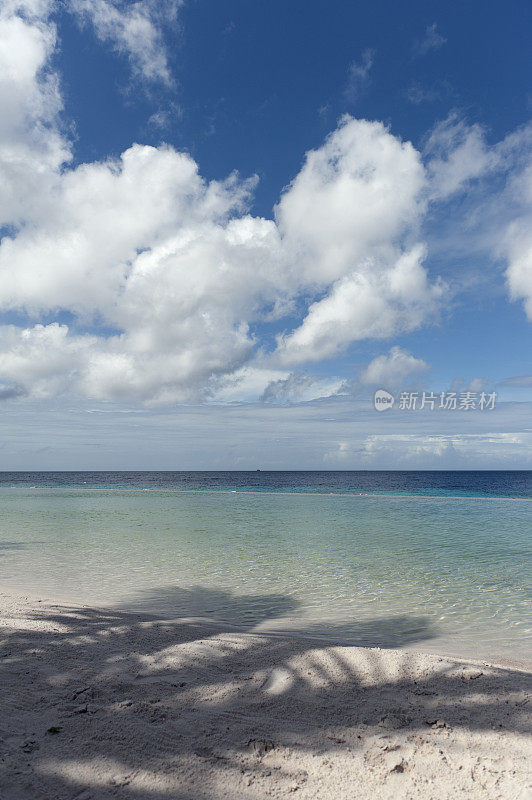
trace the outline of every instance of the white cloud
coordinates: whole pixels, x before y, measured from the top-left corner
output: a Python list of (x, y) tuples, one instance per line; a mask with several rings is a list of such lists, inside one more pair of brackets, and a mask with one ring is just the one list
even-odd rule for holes
[(280, 231), (296, 258), (303, 260), (306, 278), (319, 284), (333, 281), (348, 274), (353, 267), (372, 256), (388, 261), (396, 255), (393, 243), (408, 234), (414, 236), (425, 207), (421, 194), (425, 186), (425, 174), (419, 153), (408, 143), (401, 142), (380, 123), (353, 119), (347, 115), (319, 149), (307, 152), (303, 168), (283, 194), (276, 208), (276, 218)]
[[(485, 129), (478, 125), (469, 125), (454, 113), (435, 127), (427, 141), (424, 151), (429, 181), (429, 197), (434, 203), (447, 200), (461, 193), (463, 201), (458, 207), (462, 219), (453, 221), (453, 228), (465, 227), (467, 247), (483, 251), (490, 260), (503, 259), (507, 262), (506, 276), (511, 300), (523, 300), (528, 318), (532, 319), (532, 191), (532, 125), (528, 124), (513, 131), (500, 141), (489, 145)], [(448, 235), (445, 247), (449, 247)]]
[(411, 374), (425, 371), (429, 369), (429, 365), (421, 359), (415, 357), (407, 351), (397, 346), (393, 346), (390, 350), (388, 354), (379, 356), (372, 360), (361, 375), (361, 382), (368, 384), (380, 384), (384, 386), (394, 386), (398, 384)]
[(306, 280), (318, 288), (329, 286), (328, 294), (311, 304), (301, 327), (279, 338), (279, 355), (283, 364), (295, 364), (331, 356), (354, 340), (369, 337), (382, 338), (417, 327), (434, 307), (442, 292), (441, 286), (430, 284), (423, 266), (424, 247), (415, 241), (420, 220), (424, 213), (425, 172), (419, 155), (412, 146), (397, 139), (381, 124), (345, 117), (319, 150), (310, 151), (300, 172), (283, 195), (276, 209), (276, 218), (285, 246), (293, 253)]
[[(204, 181), (193, 158), (168, 146), (151, 147), (134, 144), (118, 158), (69, 167), (70, 143), (61, 129), (59, 79), (49, 66), (56, 40), (54, 24), (47, 18), (21, 17), (9, 10), (0, 16), (0, 99), (10, 112), (0, 123), (0, 170), (7, 190), (1, 221), (11, 227), (0, 246), (0, 308), (25, 316), (25, 324), (3, 328), (0, 347), (0, 380), (4, 386), (40, 396), (67, 391), (104, 399), (132, 398), (149, 403), (183, 402), (201, 398), (237, 399), (272, 394), (291, 401), (335, 393), (338, 383), (293, 376), (293, 367), (333, 356), (359, 339), (385, 339), (423, 325), (437, 310), (445, 289), (425, 271), (426, 249), (420, 233), (431, 189), (420, 153), (379, 123), (344, 117), (322, 146), (309, 152), (299, 173), (282, 194), (272, 221), (248, 214), (255, 181), (232, 175), (225, 181)], [(479, 130), (464, 130), (456, 121), (446, 123), (429, 141), (429, 177), (440, 196), (446, 196), (518, 147), (506, 139), (492, 156)], [(257, 329), (289, 315), (297, 321), (278, 338), (274, 353), (268, 353)], [(517, 267), (511, 275), (512, 291), (522, 297), (527, 285)], [(36, 13), (48, 14), (50, 6), (35, 5)], [(141, 13), (137, 3), (123, 13)], [(154, 40), (147, 34), (147, 53)]]
[(32, 21), (39, 20), (43, 20), (47, 18), (53, 10), (56, 5), (56, 0), (3, 0), (1, 9), (3, 17), (9, 17), (18, 15)]
[(525, 308), (528, 317), (532, 322), (532, 236), (531, 232), (532, 218), (527, 221), (525, 228), (517, 221), (512, 224), (508, 231), (508, 254), (509, 266), (507, 272), (507, 279), (512, 299), (523, 299)]
[(118, 52), (127, 56), (135, 73), (148, 81), (159, 80), (168, 84), (172, 82), (160, 24), (160, 17), (163, 12), (167, 19), (174, 17), (181, 2), (177, 0), (163, 4), (154, 0), (141, 0), (132, 3), (121, 0), (70, 0), (70, 9), (82, 20), (87, 20), (91, 22), (99, 39), (112, 45)]
[[(234, 177), (223, 183), (213, 182), (207, 184), (198, 176), (196, 164), (190, 157), (163, 146), (158, 148), (134, 145), (117, 160), (82, 165), (73, 170), (50, 176), (40, 202), (32, 200), (25, 222), (16, 236), (5, 238), (0, 249), (0, 267), (4, 273), (0, 294), (0, 302), (4, 308), (26, 307), (38, 311), (52, 311), (60, 307), (86, 314), (100, 312), (110, 324), (121, 323), (124, 309), (150, 271), (153, 276), (152, 292), (161, 294), (153, 264), (153, 252), (156, 246), (166, 244), (157, 254), (167, 262), (188, 247), (189, 255), (205, 237), (223, 238), (221, 226), (232, 211), (243, 209), (254, 181), (240, 182)], [(197, 283), (199, 275), (182, 275), (181, 280)], [(235, 223), (226, 230), (235, 237)], [(245, 227), (246, 219), (240, 219), (240, 228)], [(51, 194), (54, 203), (46, 203)], [(150, 257), (141, 253), (150, 249)]]
[(261, 396), (262, 401), (268, 403), (281, 404), (297, 402), (308, 402), (312, 400), (336, 395), (343, 387), (344, 381), (338, 378), (322, 378), (304, 373), (291, 373), (287, 376), (270, 381)]
[(67, 389), (78, 370), (83, 369), (87, 361), (89, 348), (95, 342), (91, 337), (79, 338), (68, 336), (68, 327), (53, 323), (46, 326), (38, 324), (31, 328), (21, 329), (12, 325), (0, 327), (0, 375), (5, 376), (14, 387), (23, 387), (23, 392), (39, 398), (51, 397)]
[(532, 158), (531, 161), (522, 172), (514, 180), (511, 188), (513, 195), (519, 198), (521, 213), (509, 225), (505, 233), (501, 250), (505, 254), (508, 261), (507, 278), (511, 299), (523, 299), (528, 318), (532, 321)]
[[(532, 125), (525, 125), (508, 134), (504, 139), (491, 145), (487, 142), (487, 130), (479, 124), (470, 125), (454, 111), (444, 120), (435, 125), (425, 142), (424, 153), (430, 189), (429, 193), (432, 200), (445, 200), (459, 192), (468, 192), (479, 202), (478, 194), (486, 191), (486, 181), (493, 177), (503, 176), (514, 194), (519, 194), (519, 184), (523, 179), (523, 170), (528, 170), (530, 163), (530, 149), (532, 142)], [(470, 185), (477, 180), (477, 187)], [(531, 202), (528, 196), (527, 203)]]
[(50, 177), (70, 156), (70, 147), (58, 130), (58, 118), (62, 105), (57, 76), (47, 67), (56, 43), (56, 32), (53, 24), (45, 24), (37, 19), (23, 19), (3, 8), (0, 12), (0, 139), (0, 182), (2, 186), (0, 197), (0, 225), (19, 222), (50, 186)]
[[(27, 325), (4, 330), (0, 379), (39, 396), (69, 390), (92, 397), (116, 399), (131, 397), (146, 402), (176, 402), (212, 396), (252, 361), (258, 345), (250, 326), (288, 313), (299, 300), (319, 295), (302, 326), (280, 343), (277, 361), (287, 365), (326, 356), (364, 336), (389, 335), (402, 326), (410, 328), (422, 323), (434, 297), (421, 264), (422, 246), (403, 252), (397, 241), (415, 228), (423, 205), (418, 197), (424, 178), (418, 154), (379, 124), (345, 118), (323, 147), (308, 154), (303, 170), (280, 199), (276, 222), (247, 215), (246, 210), (256, 179), (241, 181), (235, 174), (223, 182), (203, 181), (192, 158), (169, 147), (132, 146), (117, 159), (63, 168), (70, 147), (56, 125), (60, 104), (57, 78), (46, 70), (54, 39), (53, 25), (10, 18), (18, 37), (37, 42), (32, 62), (8, 37), (7, 59), (10, 72), (26, 74), (26, 94), (13, 93), (11, 101), (22, 132), (42, 128), (42, 136), (24, 139), (25, 154), (13, 184), (17, 200), (6, 220), (15, 228), (0, 244), (0, 308), (27, 314)], [(23, 169), (24, 157), (41, 165), (38, 177), (28, 182)], [(353, 322), (342, 308), (341, 294), (347, 292), (355, 305), (358, 318)], [(328, 333), (315, 324), (318, 308), (326, 309)], [(41, 323), (59, 313), (74, 320), (67, 324)], [(42, 159), (42, 150), (51, 142), (57, 144), (50, 159)], [(1, 168), (13, 170), (8, 151)], [(26, 97), (33, 97), (30, 115), (25, 110)], [(9, 128), (4, 141), (17, 139)]]
[(527, 463), (530, 458), (530, 449), (532, 445), (532, 433), (525, 431), (515, 432), (486, 432), (470, 434), (460, 433), (433, 434), (417, 433), (393, 434), (380, 434), (368, 436), (362, 445), (362, 457), (368, 465), (393, 465), (409, 468), (467, 468), (475, 464), (480, 464), (485, 468), (486, 463), (498, 463), (502, 469), (504, 466), (515, 468), (515, 463)]
[(333, 468), (340, 466), (345, 466), (346, 462), (357, 457), (357, 452), (358, 448), (351, 443), (343, 440), (334, 444), (332, 448), (324, 453), (323, 460), (325, 465)]
[[(254, 180), (241, 182), (234, 175), (223, 183), (202, 181), (192, 158), (166, 147), (155, 148), (134, 145), (116, 161), (88, 164), (63, 171), (61, 166), (69, 153), (68, 141), (58, 132), (57, 117), (60, 107), (57, 76), (46, 70), (55, 40), (54, 25), (13, 16), (0, 18), (2, 71), (1, 96), (10, 112), (0, 129), (0, 167), (8, 190), (2, 221), (15, 227), (0, 245), (0, 308), (30, 315), (26, 327), (4, 330), (1, 366), (3, 379), (38, 395), (46, 393), (42, 382), (48, 377), (50, 393), (67, 388), (94, 396), (176, 400), (206, 389), (213, 378), (237, 369), (248, 357), (253, 344), (246, 321), (263, 290), (268, 301), (271, 294), (273, 245), (267, 239), (276, 236), (273, 223), (242, 216), (230, 219), (243, 211)], [(76, 317), (75, 329), (39, 325), (43, 315), (53, 315), (61, 309)], [(98, 327), (104, 324), (114, 335), (79, 333), (80, 326)], [(265, 269), (250, 283), (247, 279), (247, 262), (259, 273), (262, 258)], [(75, 352), (76, 370), (66, 356)], [(268, 249), (267, 265), (261, 253)]]
[(487, 147), (484, 129), (479, 125), (468, 125), (454, 113), (445, 120), (437, 124), (426, 142), (425, 153), (428, 159), (428, 171), (432, 188), (431, 195), (432, 199), (445, 199), (463, 189), (471, 181), (482, 176), (499, 166), (501, 157), (497, 149)]
[(311, 304), (303, 323), (293, 332), (279, 338), (279, 357), (282, 363), (298, 364), (310, 360), (315, 361), (335, 355), (353, 341), (369, 338), (382, 339), (419, 327), (432, 310), (434, 314), (444, 288), (438, 284), (431, 285), (422, 264), (424, 249), (419, 245), (404, 253), (396, 255), (396, 262), (383, 261), (369, 258), (359, 264), (357, 269), (335, 282), (329, 294), (323, 299)]
[(4, 19), (21, 19), (48, 31), (53, 29), (49, 19), (58, 11), (63, 10), (74, 15), (81, 24), (90, 23), (99, 40), (110, 45), (116, 52), (127, 57), (135, 75), (149, 81), (161, 81), (169, 85), (173, 82), (168, 64), (168, 59), (162, 27), (170, 22), (176, 24), (179, 9), (185, 0), (137, 0), (133, 3), (126, 0), (69, 0), (63, 4), (55, 0), (3, 0), (1, 14)]
[(289, 378), (290, 373), (286, 371), (262, 368), (260, 367), (244, 366), (233, 373), (220, 380), (210, 399), (216, 403), (239, 402), (252, 402), (260, 399), (269, 385), (284, 381)]

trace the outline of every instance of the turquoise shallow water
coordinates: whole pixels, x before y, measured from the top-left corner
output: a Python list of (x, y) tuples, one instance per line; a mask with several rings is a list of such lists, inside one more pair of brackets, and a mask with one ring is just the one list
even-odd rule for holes
[(324, 494), (141, 491), (70, 488), (18, 488), (0, 491), (0, 583), (3, 588), (71, 602), (129, 608), (172, 616), (201, 616), (253, 630), (284, 631), (326, 636), (351, 643), (414, 648), (481, 657), (530, 658), (531, 611), (529, 583), (531, 558), (531, 503), (525, 499), (334, 495)]

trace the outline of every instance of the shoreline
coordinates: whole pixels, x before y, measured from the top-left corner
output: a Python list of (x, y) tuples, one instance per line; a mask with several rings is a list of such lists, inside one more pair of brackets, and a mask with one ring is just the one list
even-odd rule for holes
[(532, 743), (530, 719), (531, 669), (421, 652), (337, 644), (321, 638), (255, 631), (190, 618), (174, 620), (136, 611), (60, 603), (0, 589), (1, 688), (6, 712), (0, 724), (4, 751), (4, 775), (0, 780), (6, 797), (31, 800), (37, 796), (86, 800), (102, 800), (113, 797), (182, 800), (288, 797), (292, 792), (305, 800), (362, 797), (418, 799), (524, 797), (527, 778), (526, 760)]
[(532, 497), (499, 496), (485, 495), (433, 495), (411, 494), (399, 494), (379, 492), (320, 492), (275, 490), (267, 491), (263, 490), (223, 489), (187, 489), (155, 487), (122, 487), (46, 486), (24, 486), (12, 485), (10, 486), (0, 486), (0, 490), (27, 490), (101, 492), (141, 493), (141, 492), (185, 494), (221, 494), (295, 496), (338, 497), (349, 497), (358, 498), (363, 497), (397, 499), (457, 500), (488, 500), (532, 502)]
[(364, 650), (391, 651), (451, 660), (478, 667), (487, 666), (499, 669), (509, 669), (532, 675), (532, 655), (521, 654), (513, 658), (500, 654), (475, 655), (459, 648), (453, 650), (451, 644), (444, 637), (434, 639), (436, 647), (419, 643), (408, 644), (398, 647), (391, 647), (383, 645), (362, 644), (349, 639), (323, 633), (309, 633), (302, 629), (279, 628), (281, 629), (263, 628), (259, 625), (251, 628), (234, 622), (197, 615), (191, 616), (170, 614), (154, 609), (139, 610), (135, 603), (94, 603), (78, 602), (69, 597), (57, 595), (53, 597), (41, 592), (14, 592), (10, 587), (0, 583), (0, 618), (1, 620), (3, 598), (7, 597), (21, 604), (29, 603), (36, 609), (44, 607), (82, 612), (85, 608), (105, 614), (118, 613), (134, 616), (138, 615), (156, 622), (180, 625), (193, 625), (211, 629), (215, 632), (224, 632), (276, 639), (300, 640), (325, 647), (352, 647)]

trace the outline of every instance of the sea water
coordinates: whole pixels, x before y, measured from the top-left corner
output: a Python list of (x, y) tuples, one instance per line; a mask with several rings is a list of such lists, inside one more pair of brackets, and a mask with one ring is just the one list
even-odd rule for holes
[(529, 584), (531, 559), (532, 473), (355, 473), (226, 473), (0, 473), (0, 588), (62, 602), (127, 609), (171, 617), (207, 618), (223, 625), (249, 630), (310, 635), (347, 643), (386, 647), (402, 647), (483, 658), (530, 659), (531, 611)]

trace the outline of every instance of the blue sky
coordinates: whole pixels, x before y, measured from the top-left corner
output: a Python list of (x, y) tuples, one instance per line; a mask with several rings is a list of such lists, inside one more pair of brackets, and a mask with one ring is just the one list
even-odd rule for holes
[[(8, 0), (0, 13), (0, 100), (6, 112), (0, 130), (0, 176), (4, 190), (0, 205), (0, 398), (0, 468), (343, 468), (524, 468), (532, 466), (532, 140), (529, 48), (530, 10), (523, 2), (488, 4), (477, 2), (347, 3), (141, 0), (135, 4), (109, 0)], [(374, 411), (373, 392), (384, 387), (398, 398), (401, 391), (497, 393), (496, 409), (488, 411)]]

